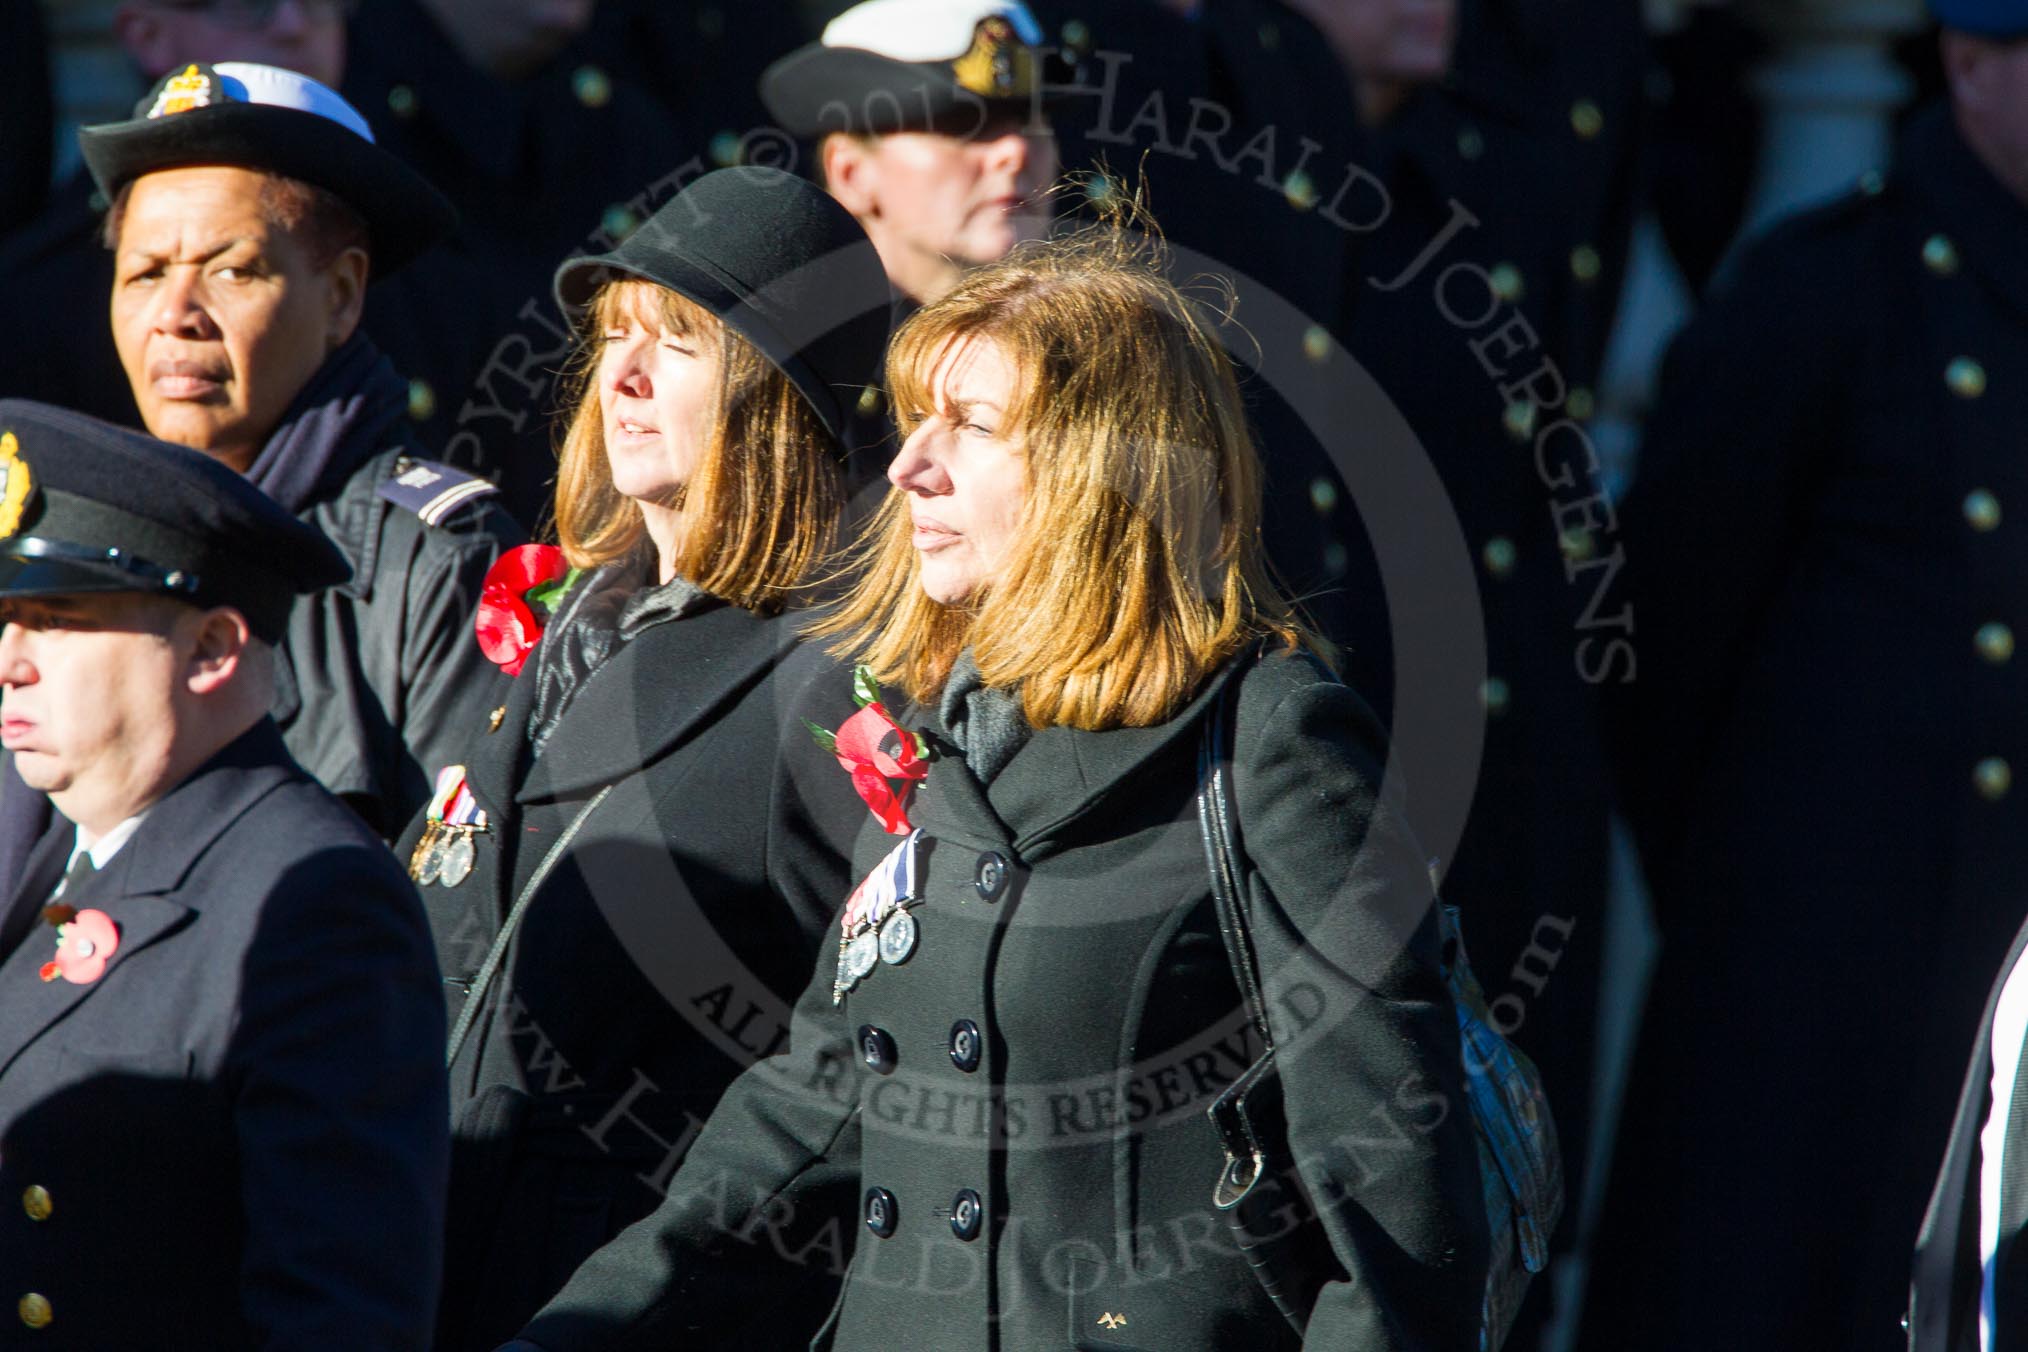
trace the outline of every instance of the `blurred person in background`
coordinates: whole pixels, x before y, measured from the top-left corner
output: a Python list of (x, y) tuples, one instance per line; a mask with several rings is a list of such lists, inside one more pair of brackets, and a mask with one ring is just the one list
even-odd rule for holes
[[(2028, 723), (2016, 637), (2028, 620), (2028, 488), (2019, 435), (2028, 410), (2028, 266), (2028, 10), (2021, 0), (1934, 0), (1948, 93), (1906, 121), (1890, 172), (1841, 199), (1778, 224), (1737, 258), (1671, 351), (1623, 515), (1629, 600), (1639, 624), (1638, 679), (1613, 690), (1614, 754), (1624, 806), (1639, 843), (1662, 941), (1595, 1254), (1582, 1340), (1590, 1348), (1830, 1347), (1876, 1352), (1901, 1347), (1909, 1248), (1952, 1126), (1963, 1048), (1974, 1044), (1993, 966), (2017, 931), (2028, 868)], [(1947, 1316), (1966, 1331), (1967, 1306), (1930, 1300), (1923, 1323)]]

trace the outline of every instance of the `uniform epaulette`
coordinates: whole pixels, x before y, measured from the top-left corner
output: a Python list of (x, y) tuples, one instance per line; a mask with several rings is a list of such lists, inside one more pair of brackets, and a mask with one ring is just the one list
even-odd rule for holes
[(497, 486), (485, 478), (438, 462), (403, 456), (395, 462), (393, 475), (376, 486), (379, 496), (404, 509), (411, 511), (428, 525), (439, 525), (461, 506), (498, 493)]

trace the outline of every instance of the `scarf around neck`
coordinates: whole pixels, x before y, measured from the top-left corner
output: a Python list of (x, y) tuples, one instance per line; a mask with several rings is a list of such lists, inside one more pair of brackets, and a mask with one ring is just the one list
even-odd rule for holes
[(938, 714), (953, 743), (963, 752), (965, 763), (981, 784), (989, 784), (1033, 735), (1016, 692), (985, 686), (970, 650), (965, 649), (956, 660), (938, 701)]
[(388, 429), (407, 411), (407, 385), (371, 340), (360, 331), (330, 355), (290, 405), (247, 471), (247, 480), (296, 516), (336, 494), (360, 466), (389, 444)]

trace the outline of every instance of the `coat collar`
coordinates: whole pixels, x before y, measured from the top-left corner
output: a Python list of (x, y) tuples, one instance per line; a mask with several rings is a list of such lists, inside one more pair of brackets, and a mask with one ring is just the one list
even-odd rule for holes
[[(53, 951), (54, 931), (46, 948), (33, 930), (0, 967), (0, 1077), (30, 1044), (109, 982), (132, 956), (177, 928), (198, 906), (171, 896), (218, 837), (261, 798), (302, 773), (290, 762), (274, 722), (264, 718), (155, 804), (131, 841), (98, 873), (65, 897), (68, 904), (104, 909), (119, 926), (120, 947), (98, 980), (81, 986), (62, 980), (42, 982), (36, 973)], [(71, 849), (72, 833), (64, 828), (46, 834), (24, 872), (25, 886), (48, 885), (52, 866)]]
[(1948, 103), (1938, 103), (1913, 117), (1899, 147), (1898, 164), (1931, 221), (1957, 244), (1962, 267), (2001, 300), (2017, 317), (2028, 318), (2028, 255), (2021, 247), (2021, 240), (2028, 235), (2028, 209), (1980, 160), (1958, 131)]
[[(1033, 735), (989, 786), (982, 786), (953, 749), (941, 756), (917, 790), (910, 818), (938, 838), (954, 838), (974, 847), (1006, 846), (1023, 859), (1046, 857), (1065, 828), (1095, 808), (1138, 771), (1197, 733), (1207, 708), (1252, 660), (1251, 652), (1216, 671), (1179, 712), (1160, 724), (1095, 733), (1062, 727), (1045, 729)], [(925, 731), (948, 748), (950, 739), (932, 709), (913, 710)]]
[(651, 763), (728, 701), (755, 683), (792, 651), (798, 639), (796, 615), (763, 618), (736, 606), (722, 605), (680, 619), (652, 626), (622, 646), (583, 682), (551, 732), (543, 756), (531, 766), (515, 798), (524, 804), (587, 792)]

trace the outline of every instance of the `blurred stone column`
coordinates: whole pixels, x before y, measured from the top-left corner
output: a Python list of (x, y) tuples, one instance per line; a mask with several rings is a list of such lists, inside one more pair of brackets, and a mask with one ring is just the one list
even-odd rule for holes
[(1737, 0), (1742, 16), (1765, 32), (1772, 50), (1754, 81), (1766, 118), (1758, 177), (1741, 235), (1797, 208), (1849, 190), (1863, 175), (1883, 169), (1890, 155), (1893, 117), (1913, 92), (1911, 79), (1893, 60), (1892, 45), (1928, 22), (1923, 0)]
[(80, 125), (126, 117), (142, 92), (140, 80), (112, 35), (112, 19), (118, 0), (44, 0), (44, 15), (52, 51), (52, 71), (56, 100), (55, 176), (59, 182), (80, 164), (75, 132)]

